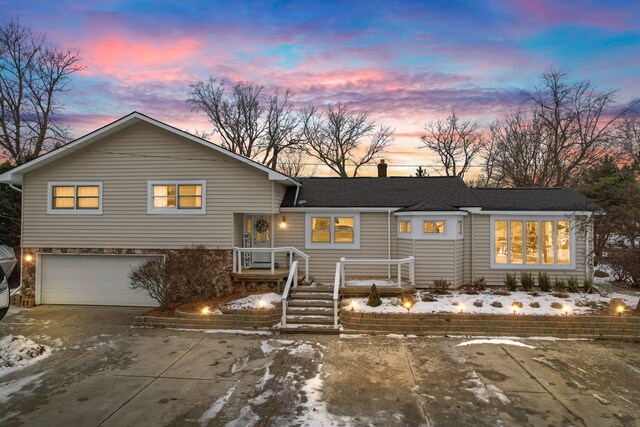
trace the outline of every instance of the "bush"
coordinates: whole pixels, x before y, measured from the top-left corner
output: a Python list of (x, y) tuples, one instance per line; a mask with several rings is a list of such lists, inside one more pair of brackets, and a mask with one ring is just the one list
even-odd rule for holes
[(594, 293), (595, 290), (593, 284), (593, 279), (588, 278), (590, 279), (585, 279), (583, 282), (583, 290), (586, 294), (590, 294)]
[(128, 276), (130, 280), (130, 287), (137, 291), (143, 290), (147, 292), (151, 297), (157, 301), (162, 309), (166, 308), (171, 298), (168, 285), (166, 278), (166, 269), (163, 261), (156, 258), (152, 258), (132, 269)]
[(533, 276), (530, 272), (521, 272), (520, 277), (520, 279), (522, 286), (525, 291), (529, 291), (534, 287), (535, 283)]
[(202, 246), (192, 246), (183, 249), (172, 251), (167, 255), (166, 265), (167, 271), (167, 278), (170, 282), (171, 286), (179, 295), (181, 299), (208, 298), (226, 296), (233, 292), (231, 273), (232, 264), (227, 251), (217, 251), (209, 250)]
[(484, 277), (476, 279), (470, 284), (466, 284), (457, 289), (462, 293), (470, 295), (476, 295), (482, 293), (486, 288), (486, 282)]
[(614, 277), (618, 281), (625, 282), (635, 287), (640, 287), (640, 262), (637, 261), (640, 259), (640, 249), (630, 248), (612, 248), (609, 249), (605, 260), (611, 267)]
[(432, 292), (435, 294), (449, 294), (448, 288), (452, 286), (452, 284), (451, 283), (444, 279), (435, 279), (434, 282), (434, 287)]
[(549, 275), (545, 272), (539, 272), (538, 275), (538, 285), (540, 289), (540, 291), (545, 292), (550, 292), (551, 290), (551, 280)]
[(367, 305), (373, 307), (377, 307), (381, 305), (382, 303), (379, 292), (375, 284), (373, 284), (370, 289), (369, 295), (368, 298)]
[(507, 273), (504, 280), (504, 283), (506, 287), (509, 291), (516, 291), (517, 289), (517, 278), (515, 274)]
[(577, 277), (573, 276), (569, 276), (567, 280), (567, 288), (569, 292), (574, 293), (578, 293), (580, 292), (579, 281)]
[(567, 285), (564, 279), (556, 277), (554, 283), (554, 291), (559, 292), (565, 292), (567, 288)]

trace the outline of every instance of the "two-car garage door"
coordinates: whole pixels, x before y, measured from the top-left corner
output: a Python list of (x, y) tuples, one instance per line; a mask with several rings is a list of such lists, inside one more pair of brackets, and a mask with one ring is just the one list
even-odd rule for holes
[(137, 306), (157, 306), (157, 302), (144, 292), (135, 292), (130, 288), (128, 275), (132, 268), (149, 259), (149, 256), (99, 255), (81, 255), (41, 254), (38, 261), (38, 291), (40, 295), (40, 304), (73, 304), (96, 305)]

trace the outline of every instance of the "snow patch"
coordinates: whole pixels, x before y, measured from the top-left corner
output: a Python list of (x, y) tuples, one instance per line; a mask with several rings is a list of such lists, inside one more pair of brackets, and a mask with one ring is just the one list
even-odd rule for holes
[(43, 372), (37, 374), (15, 380), (2, 383), (0, 383), (0, 405), (8, 402), (11, 397), (17, 394), (25, 394), (20, 391), (28, 385), (36, 381), (40, 382), (39, 378), (45, 373)]
[(301, 343), (300, 345), (290, 350), (288, 354), (292, 356), (311, 358), (314, 354), (314, 350), (313, 346), (312, 346), (307, 343)]
[(275, 308), (275, 304), (282, 302), (282, 296), (274, 293), (267, 293), (263, 294), (257, 294), (234, 300), (224, 304), (225, 308), (237, 310), (246, 309), (271, 309)]
[(502, 404), (507, 405), (511, 403), (508, 397), (504, 393), (503, 391), (494, 385), (490, 384), (486, 385), (482, 382), (476, 372), (472, 371), (468, 376), (468, 379), (463, 382), (468, 386), (464, 388), (472, 393), (473, 393), (478, 400), (488, 404), (492, 398), (499, 400)]
[[(179, 328), (166, 328), (176, 331), (201, 332), (209, 334), (225, 334), (248, 335), (272, 335), (271, 331), (250, 330), (228, 329), (201, 329)], [(140, 327), (143, 328), (144, 326)]]
[(461, 343), (457, 345), (458, 347), (463, 346), (473, 345), (480, 344), (490, 344), (505, 345), (509, 345), (523, 347), (527, 348), (534, 349), (535, 347), (516, 341), (509, 339), (499, 339), (479, 339), (467, 341)]
[(11, 372), (33, 364), (47, 357), (51, 354), (51, 348), (47, 346), (39, 344), (23, 336), (15, 336), (9, 335), (0, 339), (0, 377), (4, 376)]
[(323, 365), (319, 363), (316, 375), (305, 382), (301, 389), (306, 397), (306, 402), (301, 404), (306, 408), (296, 420), (296, 424), (307, 426), (324, 426), (347, 425), (351, 424), (349, 418), (345, 417), (340, 417), (330, 413), (327, 408), (327, 404), (323, 397), (322, 391), (324, 384), (321, 375)]
[(593, 395), (601, 404), (605, 405), (609, 405), (610, 403), (610, 401), (596, 394), (593, 394)]
[(214, 419), (227, 403), (236, 389), (238, 382), (228, 389), (226, 393), (215, 401), (201, 416), (198, 420), (198, 423), (202, 426), (207, 425), (210, 421)]
[(249, 358), (249, 356), (245, 356), (237, 360), (232, 366), (231, 371), (232, 373), (236, 373), (243, 370), (248, 364)]
[(412, 334), (387, 334), (386, 336), (389, 338), (397, 339), (410, 338), (417, 338), (417, 336)]
[(535, 357), (531, 359), (545, 365), (546, 365), (555, 370), (557, 370), (558, 369), (555, 364), (554, 364), (545, 358), (543, 357)]

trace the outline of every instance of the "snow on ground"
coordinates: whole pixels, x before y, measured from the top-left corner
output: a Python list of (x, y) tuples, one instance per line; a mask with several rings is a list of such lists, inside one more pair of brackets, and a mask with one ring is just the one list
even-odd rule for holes
[(266, 293), (264, 294), (257, 294), (238, 299), (224, 304), (224, 307), (230, 309), (270, 309), (275, 308), (275, 304), (280, 303), (282, 299), (280, 295), (273, 293)]
[(209, 422), (215, 418), (218, 413), (222, 410), (233, 394), (238, 384), (238, 382), (228, 389), (226, 393), (215, 401), (202, 415), (198, 420), (198, 423), (202, 426), (206, 426)]
[[(569, 314), (588, 314), (593, 309), (587, 305), (594, 302), (608, 304), (612, 298), (618, 298), (622, 300), (630, 307), (635, 307), (638, 303), (640, 297), (616, 293), (610, 293), (605, 295), (593, 294), (571, 294), (566, 298), (558, 298), (549, 293), (539, 293), (538, 297), (522, 291), (514, 292), (507, 296), (493, 295), (490, 290), (477, 295), (469, 295), (453, 292), (449, 295), (431, 295), (438, 300), (430, 303), (419, 300), (421, 292), (416, 293), (417, 303), (410, 309), (410, 313), (460, 313), (462, 309), (463, 313), (486, 314), (513, 314), (512, 303), (521, 302), (523, 307), (516, 310), (517, 314), (532, 315), (564, 315), (564, 310), (551, 307), (552, 303), (556, 302), (569, 307)], [(367, 305), (367, 298), (354, 298), (345, 300), (346, 306), (343, 310), (372, 313), (407, 313), (406, 309), (402, 306), (397, 298), (382, 298), (382, 305), (377, 307), (371, 307)], [(529, 306), (535, 301), (541, 306), (537, 308)], [(495, 307), (490, 304), (498, 302), (503, 307)], [(474, 306), (474, 302), (482, 302), (482, 307)]]
[(0, 377), (21, 368), (28, 366), (41, 360), (47, 357), (51, 354), (51, 348), (37, 343), (23, 336), (15, 336), (9, 335), (0, 339)]
[(492, 384), (484, 384), (480, 379), (476, 372), (472, 371), (464, 382), (466, 386), (465, 389), (469, 391), (475, 395), (477, 399), (487, 404), (490, 403), (490, 398), (495, 398), (505, 405), (509, 405), (511, 402), (501, 389)]
[[(166, 328), (173, 330), (178, 331), (201, 332), (209, 334), (225, 334), (248, 335), (272, 335), (271, 331), (255, 330), (250, 330), (228, 329), (201, 329), (179, 328)], [(138, 326), (132, 326), (132, 328), (152, 328), (154, 327)]]
[(21, 390), (28, 385), (35, 382), (37, 386), (41, 382), (40, 377), (46, 372), (42, 372), (29, 376), (11, 381), (0, 383), (0, 405), (8, 402), (11, 397), (17, 394), (23, 394), (25, 393)]
[(458, 347), (463, 346), (485, 344), (509, 345), (523, 347), (533, 349), (536, 347), (525, 344), (521, 342), (508, 339), (477, 339), (475, 340), (465, 341), (457, 345)]

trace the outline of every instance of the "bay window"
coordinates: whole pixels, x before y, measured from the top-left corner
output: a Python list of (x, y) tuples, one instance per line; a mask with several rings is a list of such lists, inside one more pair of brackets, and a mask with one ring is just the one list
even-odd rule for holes
[(492, 238), (493, 264), (497, 266), (559, 266), (571, 264), (572, 237), (570, 220), (532, 219), (498, 219), (493, 221)]
[(446, 221), (423, 221), (423, 232), (426, 234), (446, 234)]

